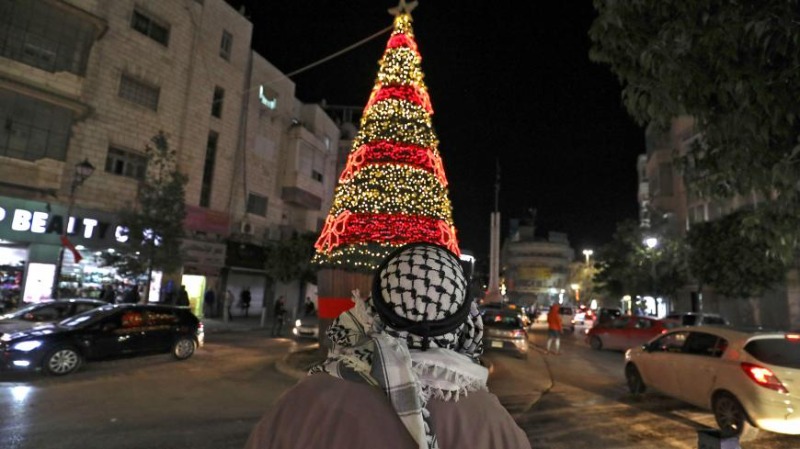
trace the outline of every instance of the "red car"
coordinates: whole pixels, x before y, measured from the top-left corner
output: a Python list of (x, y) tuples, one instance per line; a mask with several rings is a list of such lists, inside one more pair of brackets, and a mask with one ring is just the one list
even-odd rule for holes
[(587, 331), (586, 342), (595, 350), (607, 349), (616, 350), (625, 350), (629, 348), (640, 346), (668, 330), (663, 321), (654, 318), (641, 316), (629, 316), (625, 315), (612, 320), (598, 323)]

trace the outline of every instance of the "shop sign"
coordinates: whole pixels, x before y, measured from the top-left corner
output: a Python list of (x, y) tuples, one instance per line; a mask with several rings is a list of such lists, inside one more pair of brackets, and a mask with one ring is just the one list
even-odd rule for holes
[[(59, 205), (55, 207), (48, 203), (24, 200), (14, 198), (0, 197), (0, 239), (18, 242), (26, 242), (52, 244), (60, 245), (59, 238), (66, 225), (66, 232), (73, 244), (83, 244), (87, 246), (96, 246), (100, 244), (114, 246), (128, 241), (127, 228), (118, 223), (113, 214), (97, 211), (91, 211), (74, 207), (70, 218), (66, 219), (66, 207)], [(64, 209), (62, 212), (54, 209)]]
[(222, 243), (206, 242), (186, 239), (182, 241), (181, 248), (185, 269), (189, 269), (193, 268), (204, 273), (218, 273), (220, 269), (225, 266), (226, 252), (226, 245)]

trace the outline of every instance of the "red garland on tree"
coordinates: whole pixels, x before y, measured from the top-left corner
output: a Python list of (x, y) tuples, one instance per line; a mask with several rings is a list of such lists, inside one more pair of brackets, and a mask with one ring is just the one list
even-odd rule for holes
[(394, 29), (379, 64), (377, 79), (367, 104), (345, 168), (340, 176), (331, 209), (315, 248), (314, 262), (322, 267), (339, 268), (349, 271), (370, 272), (395, 248), (414, 242), (426, 242), (441, 245), (460, 255), (443, 164), (437, 148), (439, 143), (431, 122), (433, 110), (421, 68), (421, 58), (411, 25), (410, 10), (415, 6), (402, 3), (395, 11)]

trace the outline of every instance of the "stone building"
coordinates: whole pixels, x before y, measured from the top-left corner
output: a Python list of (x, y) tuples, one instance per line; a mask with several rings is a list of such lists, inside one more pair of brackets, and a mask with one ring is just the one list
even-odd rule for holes
[[(25, 302), (48, 298), (61, 246), (59, 224), (71, 215), (68, 238), (84, 258), (79, 263), (65, 250), (62, 284), (90, 297), (102, 283), (115, 280), (114, 271), (99, 264), (99, 254), (121, 244), (118, 212), (135, 204), (138, 184), (147, 174), (144, 149), (151, 137), (163, 130), (177, 156), (179, 169), (188, 176), (183, 271), (169, 276), (171, 287), (185, 283), (199, 312), (203, 292), (207, 287), (227, 288), (229, 273), (234, 273), (242, 255), (230, 256), (230, 248), (249, 248), (254, 255), (270, 241), (294, 232), (316, 231), (331, 200), (339, 129), (319, 106), (302, 104), (294, 96), (294, 84), (250, 48), (253, 24), (222, 0), (181, 0), (161, 2), (74, 0), (22, 1), (0, 0), (0, 169), (0, 280), (4, 292), (19, 294)], [(275, 286), (268, 286), (261, 265), (250, 270), (256, 301), (274, 292)], [(81, 183), (76, 183), (76, 167), (86, 161), (96, 169)], [(154, 282), (151, 299), (157, 298), (166, 282)]]

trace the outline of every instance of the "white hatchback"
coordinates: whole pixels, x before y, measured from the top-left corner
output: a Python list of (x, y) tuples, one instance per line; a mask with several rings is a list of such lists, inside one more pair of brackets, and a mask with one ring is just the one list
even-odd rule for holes
[(800, 435), (800, 333), (789, 333), (777, 331), (751, 331), (719, 326), (675, 328), (640, 347), (627, 350), (625, 356), (625, 374), (629, 390), (635, 395), (641, 394), (648, 388), (712, 411), (723, 434), (738, 437), (742, 442), (754, 438), (759, 429), (785, 434)]

